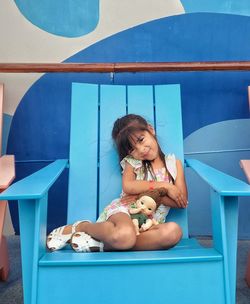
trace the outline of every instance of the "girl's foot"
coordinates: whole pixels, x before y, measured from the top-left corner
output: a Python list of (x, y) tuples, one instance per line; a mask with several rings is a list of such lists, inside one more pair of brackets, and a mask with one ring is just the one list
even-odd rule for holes
[(77, 226), (82, 223), (85, 222), (90, 222), (88, 221), (78, 221), (72, 225), (68, 225), (60, 227), (55, 229), (48, 235), (46, 243), (47, 247), (50, 251), (55, 251), (61, 249), (67, 245), (69, 243), (73, 233), (75, 233), (78, 227)]
[(104, 244), (101, 242), (96, 240), (86, 233), (84, 232), (75, 232), (74, 234), (73, 232), (71, 239), (70, 244), (73, 250), (77, 252), (98, 252), (103, 251)]

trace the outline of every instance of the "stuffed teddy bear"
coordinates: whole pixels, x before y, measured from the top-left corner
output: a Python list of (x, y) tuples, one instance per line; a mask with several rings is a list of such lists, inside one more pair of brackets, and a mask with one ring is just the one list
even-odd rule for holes
[(158, 188), (160, 189), (156, 189), (142, 193), (139, 196), (135, 203), (132, 203), (129, 209), (129, 212), (134, 225), (136, 230), (136, 235), (140, 235), (140, 232), (145, 231), (152, 227), (153, 225), (157, 225), (158, 223), (153, 217), (154, 214), (159, 205), (158, 201), (160, 197), (167, 195), (167, 190), (164, 188)]

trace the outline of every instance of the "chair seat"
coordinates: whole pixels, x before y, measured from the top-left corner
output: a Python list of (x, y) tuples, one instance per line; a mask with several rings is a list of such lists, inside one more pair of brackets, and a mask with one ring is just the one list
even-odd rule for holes
[(76, 253), (69, 249), (67, 249), (51, 253), (47, 253), (40, 259), (39, 264), (41, 266), (58, 266), (101, 265), (113, 265), (117, 264), (121, 265), (128, 264), (151, 264), (183, 262), (190, 262), (217, 261), (222, 260), (222, 255), (213, 248), (204, 248), (194, 239), (184, 239), (179, 245), (174, 248), (169, 250), (153, 251), (110, 252), (96, 253)]

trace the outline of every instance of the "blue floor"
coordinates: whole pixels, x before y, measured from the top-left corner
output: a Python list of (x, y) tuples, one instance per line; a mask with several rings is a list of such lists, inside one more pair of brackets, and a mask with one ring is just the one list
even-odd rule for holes
[[(0, 304), (23, 304), (22, 293), (21, 269), (20, 252), (20, 247), (19, 236), (11, 236), (7, 238), (9, 247), (10, 261), (11, 268), (9, 277), (6, 282), (0, 282)], [(244, 279), (246, 264), (248, 252), (250, 249), (250, 240), (243, 240), (238, 242), (238, 251), (237, 274), (237, 304), (250, 304), (250, 288), (248, 288), (246, 283)], [(202, 238), (200, 241), (202, 243), (209, 246), (211, 242), (209, 239)]]

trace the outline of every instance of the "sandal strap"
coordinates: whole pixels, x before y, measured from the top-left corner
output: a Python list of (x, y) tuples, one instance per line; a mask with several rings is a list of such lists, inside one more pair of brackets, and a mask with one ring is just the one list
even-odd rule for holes
[(72, 224), (72, 233), (73, 235), (76, 231), (76, 228), (80, 223), (87, 222), (91, 223), (91, 221), (87, 220), (82, 220), (80, 221), (76, 221), (76, 222)]
[[(72, 236), (76, 231), (76, 229), (77, 225), (83, 222), (91, 222), (87, 220), (81, 220), (83, 221), (78, 221), (74, 223), (71, 227), (71, 232), (66, 234), (63, 233), (66, 226), (67, 227), (69, 225), (65, 225), (54, 229), (48, 236), (46, 240), (46, 244), (48, 249), (51, 250), (53, 247), (53, 251), (56, 250), (58, 250), (66, 246), (69, 241), (71, 240)], [(87, 250), (87, 248), (84, 249)]]
[(54, 236), (60, 234), (62, 234), (63, 231), (66, 226), (62, 226), (57, 228), (56, 228), (52, 231), (51, 232), (49, 235), (50, 236)]
[[(99, 251), (103, 251), (104, 245), (102, 242), (96, 240), (86, 233), (84, 232), (77, 232), (73, 234), (71, 240), (71, 248), (77, 252), (91, 252), (91, 247), (98, 247), (99, 249)], [(77, 247), (73, 246), (76, 245), (77, 245)], [(75, 235), (78, 234), (78, 236)]]

